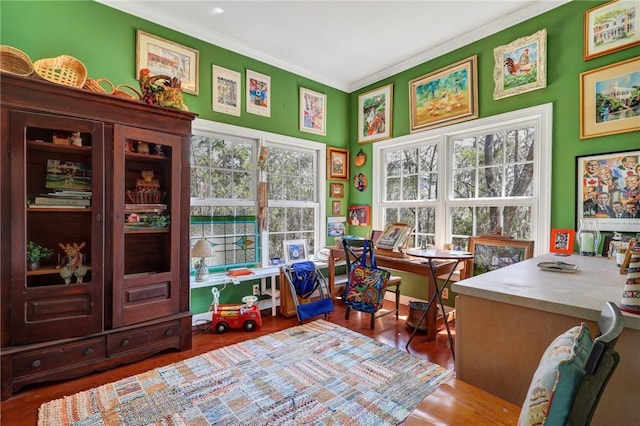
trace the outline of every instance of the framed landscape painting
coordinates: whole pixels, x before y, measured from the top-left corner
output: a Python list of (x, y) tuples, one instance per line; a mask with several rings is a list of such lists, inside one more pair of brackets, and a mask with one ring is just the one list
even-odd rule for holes
[(393, 83), (385, 86), (359, 95), (358, 100), (358, 143), (367, 143), (391, 138), (392, 122)]
[(585, 11), (584, 24), (584, 59), (588, 60), (640, 44), (640, 3), (636, 0), (622, 0), (609, 2)]
[(494, 99), (500, 99), (546, 87), (546, 29), (542, 29), (531, 36), (520, 38), (506, 45), (494, 48)]
[(527, 240), (519, 240), (508, 238), (489, 236), (479, 236), (477, 237), (470, 237), (468, 250), (473, 253), (473, 266), (471, 270), (474, 276), (517, 263), (530, 258), (533, 256), (534, 242)]
[(478, 118), (477, 56), (475, 55), (451, 65), (410, 81), (409, 85), (410, 105), (410, 117), (411, 133)]
[(580, 74), (580, 138), (584, 139), (612, 134), (631, 132), (640, 130), (640, 105), (638, 101), (640, 94), (640, 56), (631, 59), (585, 72)]

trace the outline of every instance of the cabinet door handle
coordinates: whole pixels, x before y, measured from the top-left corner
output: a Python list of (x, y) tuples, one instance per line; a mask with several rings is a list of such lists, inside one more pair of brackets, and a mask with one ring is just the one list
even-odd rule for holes
[(124, 339), (121, 344), (123, 346), (128, 346), (130, 342), (129, 339)]
[(32, 367), (35, 368), (39, 368), (41, 365), (41, 361), (39, 360), (34, 360), (32, 364)]
[(172, 329), (168, 329), (167, 331), (166, 329), (165, 335), (167, 336), (171, 336), (173, 334), (173, 330)]
[(93, 354), (94, 350), (91, 348), (87, 348), (84, 353), (85, 356), (89, 356)]
[(96, 213), (96, 221), (99, 222), (101, 221), (101, 216), (99, 212), (97, 215)]

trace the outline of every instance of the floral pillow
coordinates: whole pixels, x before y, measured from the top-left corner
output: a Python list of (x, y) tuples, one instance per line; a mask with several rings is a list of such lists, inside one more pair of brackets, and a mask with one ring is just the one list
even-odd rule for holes
[(522, 426), (545, 425), (565, 425), (567, 420), (575, 394), (585, 374), (584, 365), (591, 349), (593, 343), (588, 327), (584, 323), (579, 326), (575, 326), (555, 339), (546, 349), (534, 374), (522, 408), (518, 424)]

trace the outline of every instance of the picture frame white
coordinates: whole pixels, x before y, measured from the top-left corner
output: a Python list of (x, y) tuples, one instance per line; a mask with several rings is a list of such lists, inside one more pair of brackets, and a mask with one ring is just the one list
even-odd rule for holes
[(303, 239), (299, 239), (297, 240), (287, 240), (283, 241), (284, 255), (285, 263), (288, 264), (308, 260), (308, 254), (307, 241)]
[(300, 113), (299, 122), (299, 130), (305, 132), (326, 136), (326, 121), (327, 99), (326, 95), (324, 94), (300, 87), (299, 92), (299, 109)]
[(146, 68), (150, 70), (152, 75), (165, 75), (179, 78), (181, 83), (181, 88), (183, 92), (195, 95), (199, 95), (199, 51), (138, 29), (136, 32), (136, 73), (135, 78), (138, 79), (140, 74), (140, 70)]
[(546, 29), (542, 29), (529, 36), (520, 38), (506, 45), (494, 48), (494, 58), (495, 62), (494, 73), (494, 100), (500, 99), (540, 89), (546, 87), (547, 83), (546, 60)]
[(212, 109), (213, 111), (236, 116), (241, 116), (241, 73), (212, 64)]
[(393, 83), (358, 95), (358, 144), (370, 143), (390, 138), (392, 134), (393, 88)]
[(246, 71), (246, 111), (249, 113), (259, 115), (265, 117), (270, 117), (271, 95), (271, 77), (248, 69)]

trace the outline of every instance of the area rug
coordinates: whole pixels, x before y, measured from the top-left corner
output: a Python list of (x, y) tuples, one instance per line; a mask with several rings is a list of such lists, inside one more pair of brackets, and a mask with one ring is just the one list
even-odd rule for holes
[(386, 345), (356, 332), (323, 320), (316, 321), (229, 346), (44, 404), (39, 409), (38, 426), (149, 425), (337, 425), (395, 425), (406, 419), (422, 399), (451, 377), (452, 371)]

